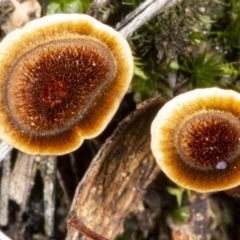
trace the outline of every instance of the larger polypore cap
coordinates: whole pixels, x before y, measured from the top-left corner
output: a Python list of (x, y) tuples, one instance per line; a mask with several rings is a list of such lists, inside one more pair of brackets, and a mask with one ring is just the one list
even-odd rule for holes
[(151, 147), (156, 160), (160, 167), (171, 180), (186, 188), (201, 192), (219, 191), (231, 188), (240, 185), (240, 95), (234, 91), (215, 88), (209, 89), (199, 89), (182, 94), (176, 97), (164, 105), (157, 115), (152, 124), (151, 131), (152, 138), (151, 143)]
[(0, 137), (11, 145), (25, 152), (33, 154), (63, 154), (74, 150), (79, 147), (84, 139), (94, 137), (102, 131), (114, 115), (130, 83), (133, 72), (133, 60), (129, 46), (125, 39), (117, 32), (111, 28), (86, 15), (76, 14), (56, 14), (32, 21), (23, 28), (10, 33), (0, 44), (0, 87), (1, 91), (0, 98)]

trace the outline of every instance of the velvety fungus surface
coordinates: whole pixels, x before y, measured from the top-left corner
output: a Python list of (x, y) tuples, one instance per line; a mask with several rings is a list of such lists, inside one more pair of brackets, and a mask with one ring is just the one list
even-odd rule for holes
[(79, 147), (84, 139), (94, 137), (102, 131), (114, 115), (130, 83), (133, 71), (133, 61), (130, 49), (126, 41), (121, 35), (111, 28), (86, 15), (76, 14), (56, 14), (32, 21), (23, 28), (10, 33), (0, 44), (0, 88), (2, 92), (0, 96), (0, 137), (11, 145), (25, 152), (33, 154), (63, 154), (74, 150)]
[(151, 134), (152, 136), (151, 147), (156, 160), (160, 167), (171, 180), (186, 188), (201, 192), (205, 192), (218, 191), (232, 188), (240, 184), (240, 95), (234, 91), (215, 88), (199, 89), (182, 94), (174, 98), (163, 106), (152, 123)]

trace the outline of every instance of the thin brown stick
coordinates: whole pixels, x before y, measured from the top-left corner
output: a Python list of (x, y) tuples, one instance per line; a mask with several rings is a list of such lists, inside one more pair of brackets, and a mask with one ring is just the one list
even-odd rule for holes
[(80, 232), (92, 239), (95, 240), (107, 240), (109, 239), (105, 238), (102, 236), (98, 234), (90, 229), (80, 221), (77, 217), (75, 213), (72, 213), (70, 217), (69, 215), (68, 221), (68, 225), (69, 224)]

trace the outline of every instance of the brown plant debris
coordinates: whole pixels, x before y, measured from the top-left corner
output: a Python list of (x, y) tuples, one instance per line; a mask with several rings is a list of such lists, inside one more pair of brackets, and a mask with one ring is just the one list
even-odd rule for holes
[(190, 199), (191, 206), (190, 207), (190, 214), (186, 222), (179, 224), (173, 225), (175, 224), (169, 224), (172, 229), (172, 239), (175, 240), (207, 240), (209, 218), (210, 216), (210, 207), (208, 195), (204, 194), (201, 194), (192, 192)]

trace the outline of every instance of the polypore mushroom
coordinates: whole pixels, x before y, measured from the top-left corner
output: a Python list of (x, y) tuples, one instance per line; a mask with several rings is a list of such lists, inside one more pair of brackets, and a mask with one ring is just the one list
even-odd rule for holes
[(102, 132), (117, 110), (121, 101), (129, 86), (133, 72), (133, 60), (129, 46), (125, 39), (117, 32), (111, 28), (86, 15), (74, 14), (56, 14), (32, 21), (23, 28), (13, 31), (0, 43), (0, 87), (1, 91), (0, 98), (0, 137), (11, 145), (27, 153), (34, 154), (50, 154), (61, 155), (77, 149), (85, 139), (93, 138)]
[(230, 90), (223, 90), (216, 88), (211, 88), (207, 89), (199, 89), (182, 94), (174, 98), (163, 106), (158, 113), (151, 126), (151, 133), (152, 137), (151, 144), (152, 151), (160, 167), (171, 180), (184, 187), (190, 189), (200, 192), (207, 192), (218, 191), (232, 188), (240, 184), (240, 94)]

